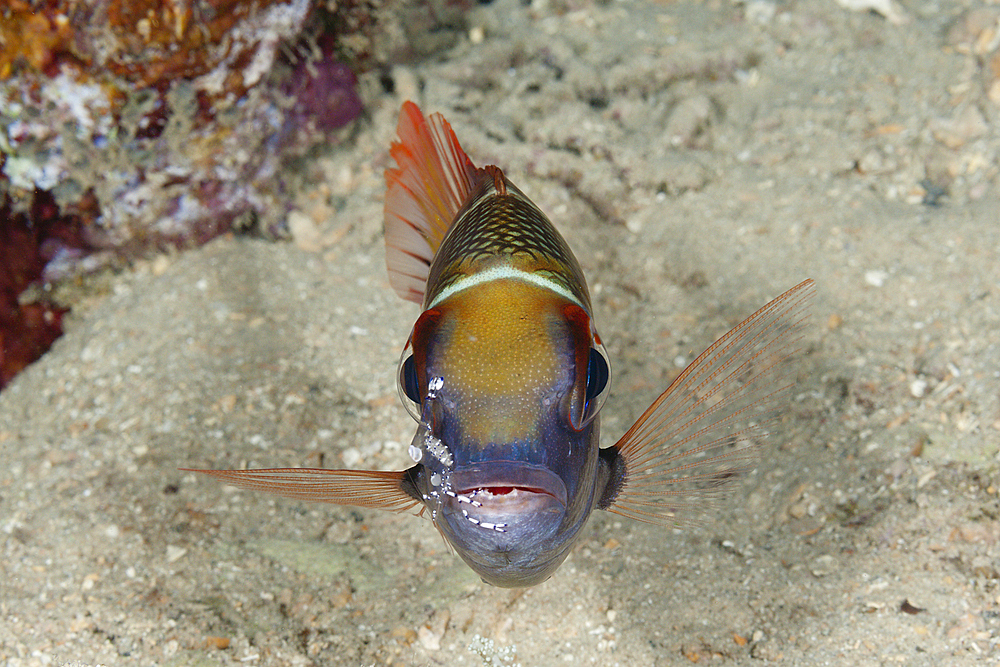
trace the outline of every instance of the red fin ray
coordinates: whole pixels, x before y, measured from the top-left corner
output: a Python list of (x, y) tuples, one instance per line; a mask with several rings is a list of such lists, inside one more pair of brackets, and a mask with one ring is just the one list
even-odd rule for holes
[(760, 444), (788, 401), (792, 386), (787, 360), (797, 351), (808, 314), (808, 306), (814, 290), (813, 280), (807, 280), (782, 294), (732, 329), (693, 361), (653, 403), (614, 446), (625, 463), (625, 480), (608, 510), (640, 521), (670, 525), (694, 525), (712, 510), (713, 505), (730, 493), (734, 481), (753, 470), (759, 461)]
[(310, 501), (402, 512), (412, 509), (419, 502), (404, 491), (402, 485), (406, 471), (335, 470), (306, 468), (277, 468), (273, 469), (234, 470), (215, 470), (181, 469), (187, 471), (209, 475), (227, 484), (251, 491), (262, 491), (288, 498)]
[(480, 179), (487, 177), (487, 172), (476, 168), (461, 147), (449, 124), (440, 114), (432, 114), (426, 119), (416, 103), (404, 102), (396, 131), (400, 140), (391, 145), (390, 154), (398, 166), (386, 171), (385, 226), (386, 259), (391, 285), (402, 298), (422, 304), (430, 264), (447, 231)]

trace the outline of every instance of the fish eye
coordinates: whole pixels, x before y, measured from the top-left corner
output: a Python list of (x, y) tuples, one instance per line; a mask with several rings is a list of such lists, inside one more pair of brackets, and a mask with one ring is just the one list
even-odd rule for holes
[(420, 406), (421, 397), (415, 362), (411, 345), (408, 343), (401, 356), (398, 367), (397, 376), (397, 387), (400, 398), (404, 406), (412, 417), (419, 422), (421, 410)]
[(597, 340), (590, 350), (587, 373), (586, 406), (584, 410), (585, 420), (589, 421), (603, 406), (607, 398), (610, 388), (610, 368), (605, 347)]
[(603, 392), (609, 380), (609, 367), (607, 361), (596, 348), (591, 348), (588, 365), (588, 373), (586, 397), (587, 401), (589, 402)]

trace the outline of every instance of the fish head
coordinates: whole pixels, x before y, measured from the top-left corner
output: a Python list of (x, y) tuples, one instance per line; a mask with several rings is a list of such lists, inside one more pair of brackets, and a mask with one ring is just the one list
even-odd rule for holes
[(419, 426), (409, 452), (418, 463), (414, 482), (438, 529), (453, 548), (486, 582), (503, 587), (531, 586), (547, 579), (565, 558), (594, 507), (598, 473), (598, 413), (610, 383), (604, 350), (586, 312), (572, 301), (517, 280), (496, 280), (455, 296), (423, 313), (417, 322), (400, 365), (401, 392), (419, 413)]

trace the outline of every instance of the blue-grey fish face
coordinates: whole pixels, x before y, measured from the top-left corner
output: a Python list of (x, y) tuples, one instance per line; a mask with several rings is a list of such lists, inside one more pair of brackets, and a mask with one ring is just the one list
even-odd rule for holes
[[(413, 356), (403, 362), (401, 376), (408, 395), (420, 404), (420, 426), (409, 451), (418, 464), (410, 478), (441, 533), (461, 557), (488, 583), (508, 587), (530, 586), (545, 581), (564, 560), (596, 503), (599, 431), (593, 382), (606, 383), (608, 373), (593, 373), (593, 339), (589, 327), (581, 332), (576, 308), (554, 299), (538, 305), (532, 319), (519, 319), (516, 337), (510, 337), (511, 327), (499, 329), (464, 312), (462, 302), (426, 312), (416, 324), (412, 340)], [(508, 297), (520, 287), (506, 285), (505, 293)]]
[[(448, 401), (443, 386), (436, 397), (426, 398), (424, 416), (410, 453), (419, 452), (421, 462), (413, 479), (438, 529), (463, 560), (487, 582), (502, 587), (528, 587), (545, 581), (565, 559), (595, 505), (597, 470), (598, 419), (592, 420), (583, 430), (558, 433), (550, 431), (539, 443), (492, 443), (485, 457), (481, 451), (464, 447), (450, 426), (447, 414), (433, 415)], [(539, 452), (547, 448), (569, 450), (574, 454), (563, 459), (562, 465), (543, 464), (511, 459), (515, 453)]]

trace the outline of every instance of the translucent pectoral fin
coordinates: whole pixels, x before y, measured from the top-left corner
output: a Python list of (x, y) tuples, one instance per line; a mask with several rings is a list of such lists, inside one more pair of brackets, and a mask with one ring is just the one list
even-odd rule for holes
[(409, 482), (410, 471), (335, 470), (302, 468), (276, 468), (278, 469), (225, 470), (181, 469), (187, 471), (209, 475), (230, 485), (249, 490), (267, 492), (288, 498), (401, 512), (412, 509), (419, 501), (408, 491), (413, 486)]
[(759, 461), (760, 447), (788, 402), (794, 381), (787, 361), (798, 351), (815, 283), (808, 279), (767, 304), (722, 337), (689, 365), (613, 447), (602, 451), (601, 457), (608, 483), (598, 507), (638, 520), (667, 525), (689, 525), (698, 523), (731, 490), (733, 481), (753, 470)]

